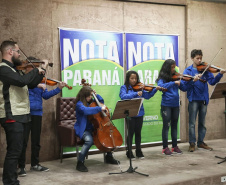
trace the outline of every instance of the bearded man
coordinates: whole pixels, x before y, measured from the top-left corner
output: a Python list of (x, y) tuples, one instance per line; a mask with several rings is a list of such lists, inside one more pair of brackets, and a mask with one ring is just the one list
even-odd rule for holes
[(0, 62), (0, 122), (5, 131), (7, 144), (7, 152), (5, 158), (3, 169), (3, 175), (2, 180), (4, 185), (18, 185), (20, 184), (18, 179), (17, 170), (18, 159), (21, 153), (23, 144), (23, 135), (24, 125), (30, 121), (30, 108), (29, 101), (28, 88), (34, 88), (40, 83), (44, 76), (45, 70), (49, 61), (45, 60), (45, 65), (41, 68), (36, 68), (25, 75), (23, 72), (16, 69), (16, 66), (21, 65), (20, 56), (20, 51), (19, 47), (16, 42), (12, 41), (3, 41), (0, 48), (2, 55), (2, 62)]

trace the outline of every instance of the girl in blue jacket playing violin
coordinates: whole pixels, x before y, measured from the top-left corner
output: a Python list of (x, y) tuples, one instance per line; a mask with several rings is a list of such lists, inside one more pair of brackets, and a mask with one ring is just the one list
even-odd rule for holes
[[(163, 92), (162, 96), (161, 107), (161, 113), (163, 121), (162, 135), (163, 147), (162, 154), (168, 155), (172, 155), (172, 153), (182, 154), (182, 152), (177, 145), (177, 126), (179, 115), (179, 94), (178, 90), (180, 89), (181, 90), (186, 91), (187, 86), (184, 85), (184, 81), (182, 80), (172, 81), (172, 77), (175, 72), (176, 63), (175, 61), (171, 59), (167, 59), (163, 64), (159, 74), (159, 76), (156, 81), (157, 81), (158, 85), (164, 88), (167, 88), (167, 91)], [(169, 128), (171, 126), (172, 149), (171, 151), (169, 150), (168, 145), (168, 134)]]
[[(96, 114), (107, 109), (106, 108), (105, 106), (99, 107), (100, 106), (93, 107), (89, 107), (92, 102), (94, 101), (92, 98), (92, 92), (96, 93), (93, 89), (88, 86), (83, 86), (80, 90), (76, 97), (75, 103), (76, 105), (76, 116), (77, 120), (74, 126), (75, 132), (77, 136), (79, 136), (80, 139), (84, 140), (84, 144), (79, 155), (79, 157), (76, 168), (79, 171), (84, 172), (88, 172), (87, 168), (84, 164), (85, 157), (87, 154), (90, 148), (93, 144), (93, 138), (92, 134), (93, 130), (93, 126), (91, 122), (88, 120), (87, 116), (90, 115)], [(113, 164), (117, 164), (120, 162), (116, 160), (113, 157), (111, 152), (107, 152), (107, 153), (106, 157), (105, 155), (106, 163)], [(99, 95), (97, 94), (96, 96), (99, 101), (99, 102), (104, 103), (104, 102), (103, 98)]]
[[(137, 116), (133, 117), (129, 120), (129, 129), (128, 134), (131, 137), (127, 137), (127, 150), (126, 154), (129, 159), (134, 160), (135, 158), (132, 151), (132, 143), (134, 132), (135, 134), (136, 154), (137, 159), (138, 158), (143, 160), (144, 156), (141, 150), (141, 133), (143, 122), (144, 110), (143, 103), (142, 105), (139, 112)], [(125, 99), (141, 98), (150, 99), (157, 91), (161, 89), (162, 88), (158, 86), (151, 91), (149, 92), (144, 90), (136, 91), (133, 88), (136, 84), (140, 82), (138, 73), (135, 71), (128, 71), (126, 75), (126, 79), (124, 84), (125, 85), (121, 86), (120, 93), (120, 97), (122, 100)], [(129, 140), (128, 138), (130, 138), (130, 142)]]

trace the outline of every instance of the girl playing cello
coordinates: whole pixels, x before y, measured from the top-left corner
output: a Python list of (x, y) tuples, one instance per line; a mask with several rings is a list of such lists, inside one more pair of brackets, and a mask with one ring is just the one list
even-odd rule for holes
[[(92, 92), (96, 93), (95, 92), (90, 86), (83, 86), (80, 90), (76, 97), (75, 103), (76, 105), (76, 113), (77, 121), (74, 126), (76, 135), (81, 139), (85, 141), (80, 153), (76, 168), (79, 171), (84, 172), (88, 172), (87, 168), (84, 164), (85, 157), (87, 154), (90, 148), (93, 144), (93, 138), (92, 134), (93, 130), (94, 129), (92, 123), (87, 119), (88, 115), (93, 115), (106, 110), (106, 106), (98, 107), (100, 106), (93, 107), (89, 107), (92, 102), (94, 101), (92, 98)], [(116, 160), (113, 157), (111, 152), (107, 152), (107, 153), (106, 157), (105, 155), (106, 163), (113, 164), (117, 164), (120, 162)], [(102, 103), (104, 103), (104, 102), (103, 98), (99, 95), (97, 94), (96, 96), (98, 100)]]
[[(130, 134), (130, 143), (128, 140), (129, 137), (127, 137), (127, 150), (126, 154), (129, 159), (130, 157), (133, 161), (135, 158), (132, 152), (132, 141), (134, 133), (135, 133), (136, 154), (136, 157), (141, 159), (145, 158), (141, 150), (141, 131), (143, 123), (144, 108), (143, 105), (142, 105), (138, 114), (136, 117), (131, 117), (128, 124), (130, 124), (128, 134)], [(142, 97), (146, 99), (150, 99), (157, 91), (161, 89), (162, 88), (158, 86), (151, 91), (149, 92), (142, 90), (136, 92), (133, 88), (136, 84), (140, 83), (139, 76), (137, 72), (133, 71), (128, 71), (126, 75), (126, 79), (124, 84), (125, 85), (121, 86), (120, 93), (120, 97), (122, 100), (125, 99), (129, 99), (138, 98)], [(128, 152), (131, 151), (131, 153)]]

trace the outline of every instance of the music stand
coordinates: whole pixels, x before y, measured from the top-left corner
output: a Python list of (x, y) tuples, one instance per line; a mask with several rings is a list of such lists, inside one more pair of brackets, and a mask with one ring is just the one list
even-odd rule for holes
[[(226, 82), (220, 82), (216, 84), (212, 92), (210, 99), (212, 99), (225, 98), (225, 121), (226, 119)], [(224, 160), (221, 161), (217, 163), (220, 164), (224, 162), (226, 162), (226, 157), (223, 158), (218, 156), (214, 156), (217, 158), (222, 159)]]
[[(130, 117), (133, 117), (138, 115), (140, 108), (143, 102), (143, 98), (133, 98), (135, 99), (122, 100), (117, 102), (116, 107), (113, 114), (112, 119), (113, 120), (115, 119), (126, 118), (127, 130), (129, 133), (129, 123)], [(132, 173), (134, 172), (139, 174), (141, 175), (148, 176), (150, 175), (145, 174), (135, 171), (138, 167), (133, 168), (132, 165), (131, 156), (130, 159), (130, 165), (127, 171), (123, 171), (116, 173), (109, 173), (109, 175), (114, 174), (120, 174), (128, 172), (128, 173)], [(129, 144), (128, 149), (129, 154), (131, 154), (131, 147), (130, 138), (130, 134), (128, 134), (128, 140)]]

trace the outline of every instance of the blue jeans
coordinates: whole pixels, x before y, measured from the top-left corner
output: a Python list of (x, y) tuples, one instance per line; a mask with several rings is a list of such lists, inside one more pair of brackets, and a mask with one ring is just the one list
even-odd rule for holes
[(205, 122), (205, 118), (207, 110), (207, 106), (205, 102), (203, 101), (191, 101), (193, 102), (189, 102), (188, 110), (189, 112), (189, 143), (196, 143), (195, 129), (195, 125), (198, 112), (199, 112), (198, 121), (198, 140), (197, 145), (202, 144), (205, 137), (206, 131)]
[(176, 147), (177, 145), (177, 126), (179, 114), (179, 107), (175, 107), (161, 106), (161, 113), (163, 121), (162, 136), (163, 144), (163, 148), (164, 150), (167, 146), (168, 148), (168, 134), (169, 128), (171, 125), (171, 133), (172, 143), (172, 147)]
[(82, 147), (81, 151), (79, 155), (79, 161), (83, 161), (85, 160), (85, 156), (86, 156), (90, 148), (93, 144), (93, 140), (92, 133), (91, 131), (85, 131), (83, 134), (82, 138), (84, 141), (85, 142), (83, 146)]
[[(85, 143), (84, 144), (82, 147), (81, 151), (79, 155), (79, 161), (84, 161), (87, 154), (89, 150), (93, 144), (93, 139), (92, 132), (91, 130), (87, 130), (83, 133), (82, 140), (84, 140)], [(107, 154), (106, 155), (110, 157), (114, 157), (112, 156), (112, 152), (107, 152)]]

